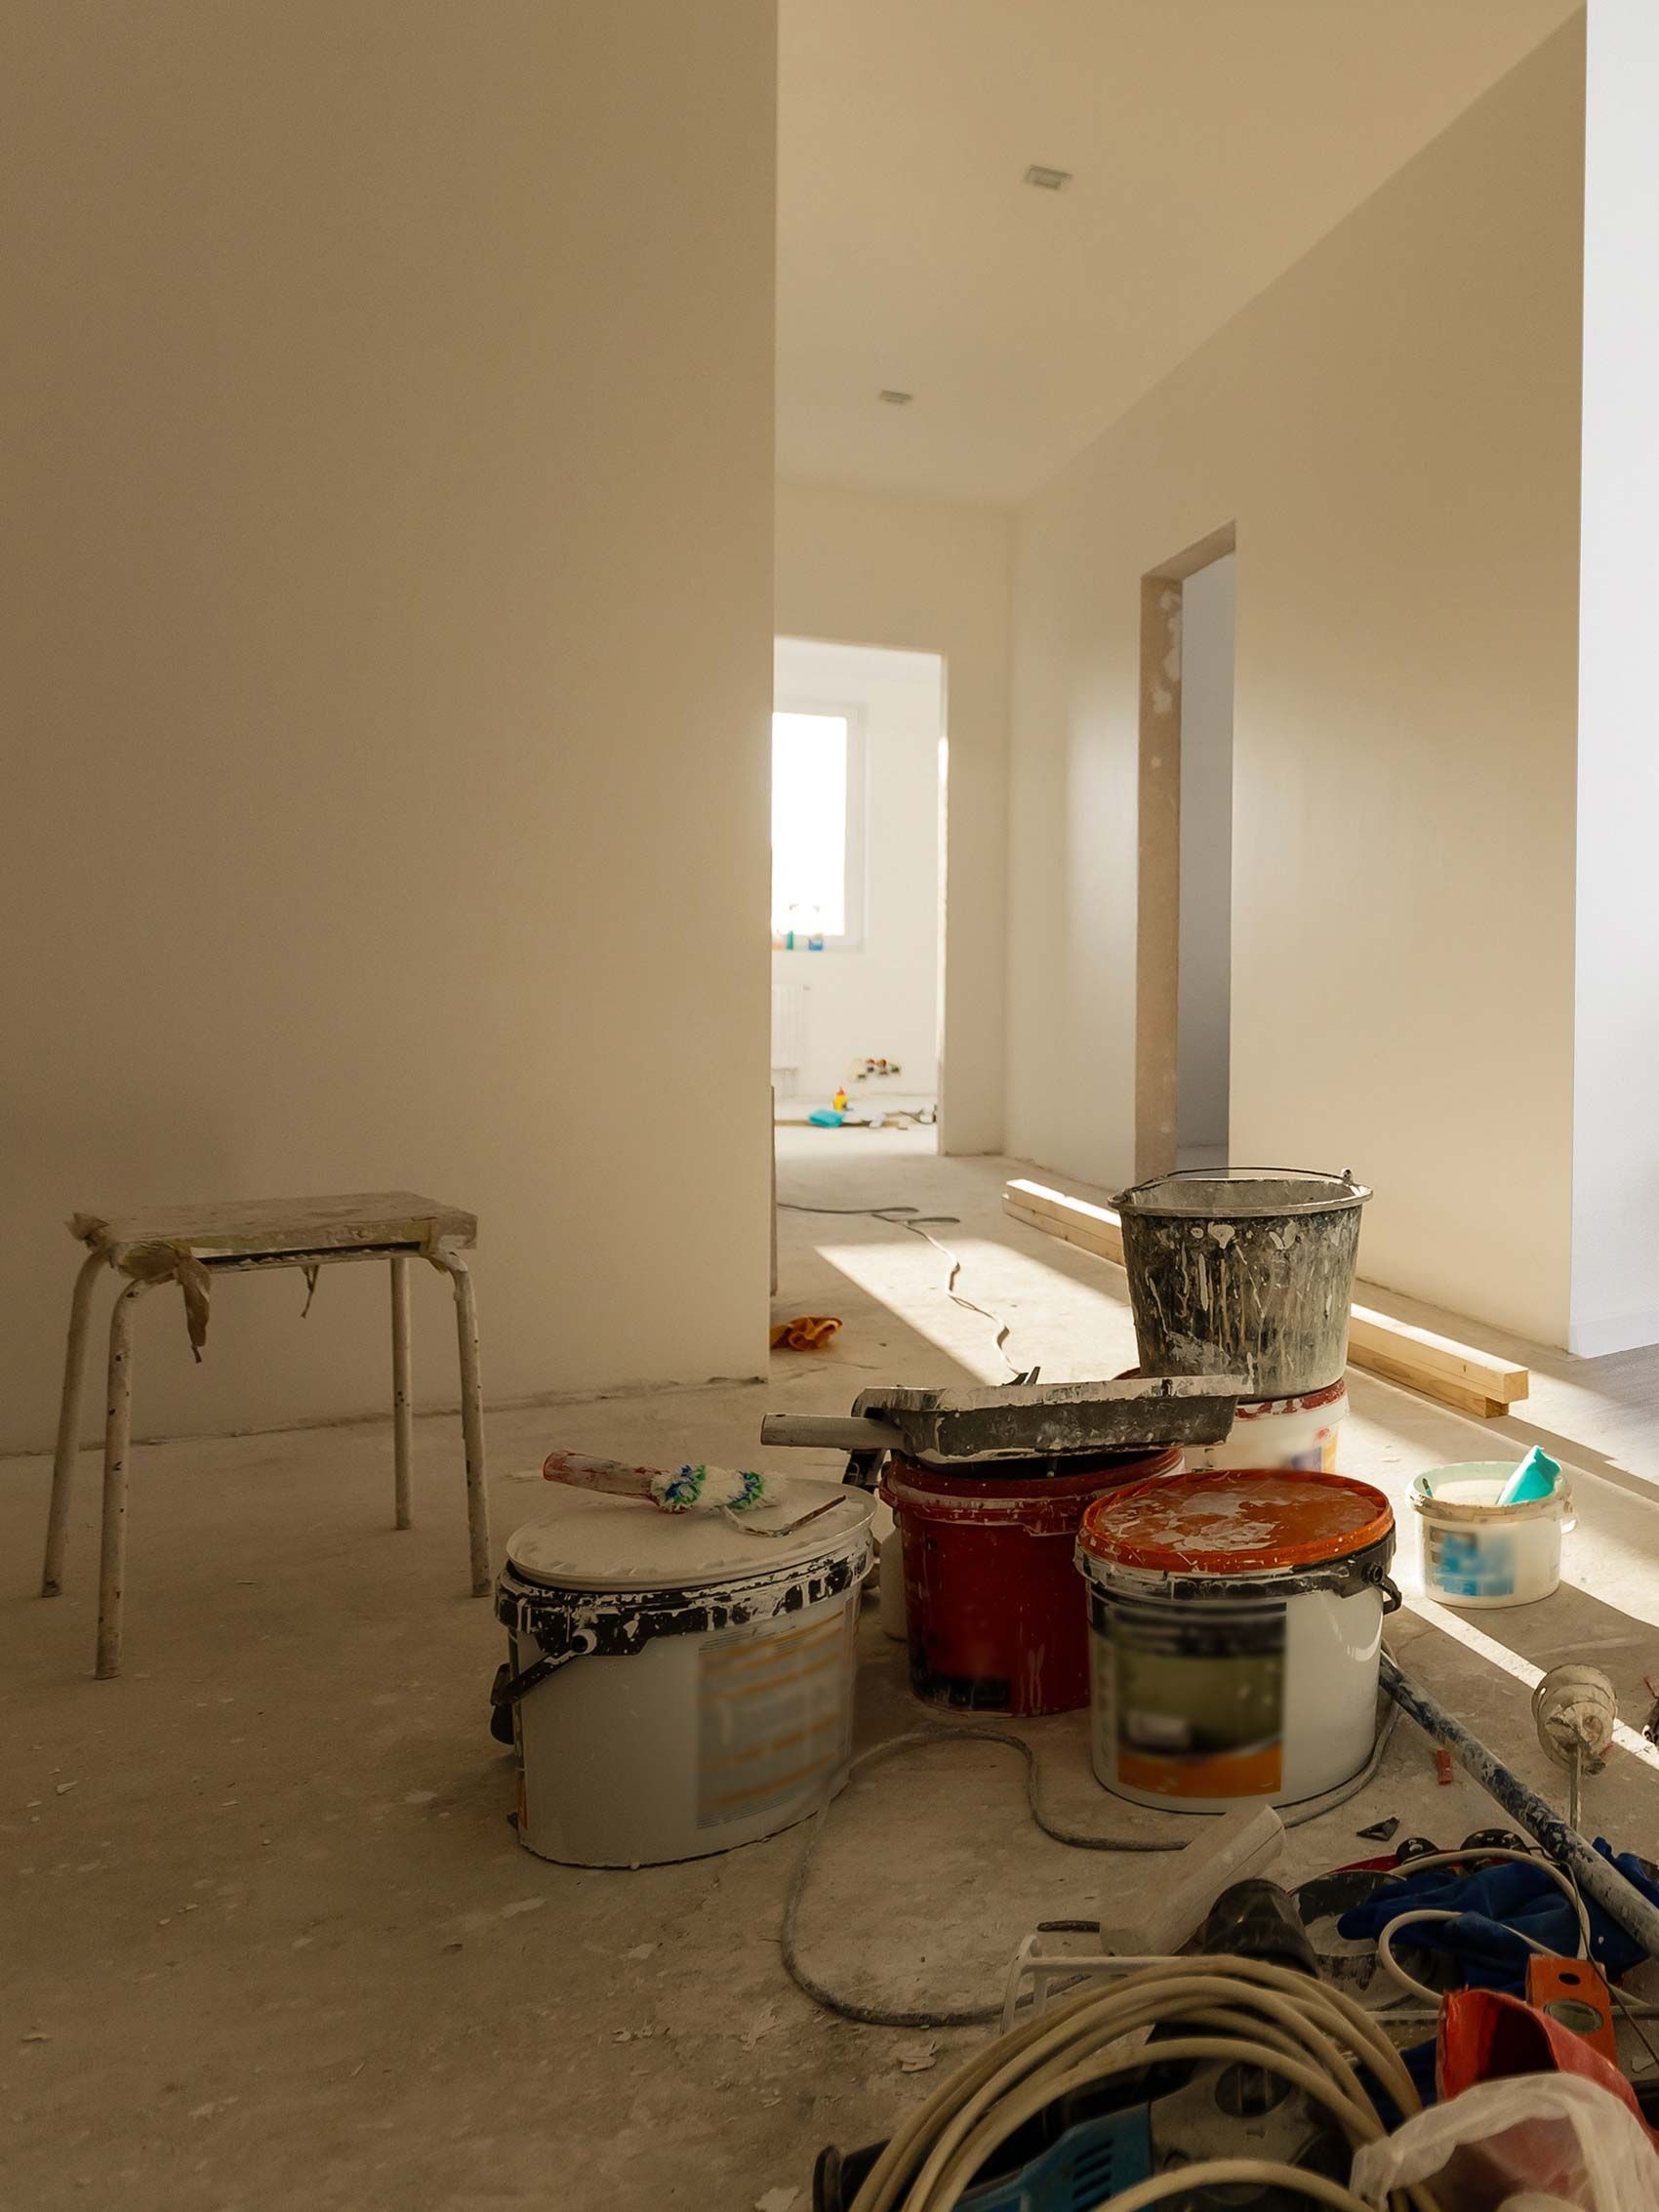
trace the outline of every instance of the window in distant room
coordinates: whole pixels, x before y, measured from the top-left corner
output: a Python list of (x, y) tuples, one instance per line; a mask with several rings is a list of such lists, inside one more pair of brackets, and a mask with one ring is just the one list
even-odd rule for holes
[(778, 711), (772, 717), (772, 931), (774, 944), (800, 950), (819, 938), (826, 946), (854, 947), (861, 941), (863, 921), (862, 759), (860, 721), (854, 711)]

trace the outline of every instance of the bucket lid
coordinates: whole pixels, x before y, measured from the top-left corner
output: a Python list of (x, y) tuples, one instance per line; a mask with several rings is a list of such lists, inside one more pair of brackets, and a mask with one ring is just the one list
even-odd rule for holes
[[(506, 1541), (506, 1561), (519, 1577), (545, 1585), (587, 1591), (652, 1591), (749, 1579), (829, 1557), (842, 1556), (866, 1536), (875, 1501), (858, 1488), (820, 1479), (785, 1477), (778, 1505), (734, 1519), (716, 1508), (667, 1514), (643, 1499), (616, 1497), (558, 1485), (545, 1516), (517, 1530)], [(832, 1507), (789, 1535), (777, 1535), (827, 1503)]]
[(1109, 1495), (1087, 1508), (1078, 1537), (1082, 1549), (1103, 1561), (1131, 1568), (1217, 1574), (1307, 1566), (1358, 1552), (1387, 1537), (1395, 1525), (1386, 1495), (1359, 1481), (1321, 1472), (1239, 1470), (1190, 1473)]

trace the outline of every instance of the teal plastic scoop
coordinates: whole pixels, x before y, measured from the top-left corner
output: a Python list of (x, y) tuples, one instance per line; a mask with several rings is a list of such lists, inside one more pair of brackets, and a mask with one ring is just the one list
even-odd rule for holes
[(1560, 1471), (1559, 1464), (1535, 1446), (1530, 1450), (1506, 1482), (1496, 1501), (1500, 1506), (1542, 1498), (1554, 1494)]

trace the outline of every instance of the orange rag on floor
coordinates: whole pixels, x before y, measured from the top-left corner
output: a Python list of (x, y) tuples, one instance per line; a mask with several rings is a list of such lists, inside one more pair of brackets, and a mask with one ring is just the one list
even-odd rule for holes
[(843, 1325), (838, 1317), (800, 1316), (773, 1327), (770, 1332), (771, 1347), (800, 1350), (821, 1350), (826, 1348), (831, 1338)]

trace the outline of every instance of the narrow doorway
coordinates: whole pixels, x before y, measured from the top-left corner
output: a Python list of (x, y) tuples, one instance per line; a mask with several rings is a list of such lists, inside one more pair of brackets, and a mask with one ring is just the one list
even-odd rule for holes
[(1234, 637), (1235, 531), (1230, 522), (1142, 578), (1138, 806), (1134, 1167), (1137, 1180), (1164, 1174), (1181, 1166), (1216, 1166), (1228, 1161), (1230, 1074)]
[(772, 1078), (775, 1119), (823, 1128), (891, 1126), (925, 1130), (930, 1150), (935, 1138), (940, 1080), (942, 926), (941, 787), (944, 759), (944, 662), (938, 654), (781, 637), (775, 647), (772, 821)]
[(1228, 1163), (1231, 986), (1234, 660), (1236, 554), (1230, 553), (1188, 576), (1183, 585), (1177, 1013), (1176, 1132), (1177, 1166), (1184, 1167), (1220, 1167)]

